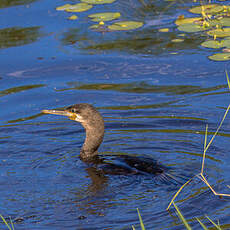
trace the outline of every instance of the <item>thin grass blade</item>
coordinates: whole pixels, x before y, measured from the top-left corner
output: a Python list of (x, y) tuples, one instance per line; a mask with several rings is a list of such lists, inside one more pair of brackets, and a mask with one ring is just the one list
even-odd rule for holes
[(11, 217), (10, 216), (10, 220), (11, 228), (13, 230), (15, 230)]
[(182, 185), (173, 197), (166, 210), (170, 210), (169, 209), (173, 203), (175, 199), (183, 188), (195, 177), (193, 177), (191, 178), (186, 182)]
[(216, 131), (206, 147), (204, 151), (206, 152), (211, 144), (215, 137), (219, 131), (227, 115), (230, 108), (230, 104), (229, 104), (227, 109), (226, 110), (224, 115)]
[(13, 230), (11, 228), (3, 216), (0, 214), (0, 216), (2, 220), (9, 230)]
[(138, 214), (141, 227), (142, 230), (146, 230), (145, 229), (142, 218), (140, 214), (138, 207), (137, 210)]
[(219, 226), (207, 216), (205, 217), (219, 230), (223, 230), (219, 227), (221, 226)]
[(204, 150), (203, 154), (202, 165), (201, 174), (203, 174), (204, 169), (205, 157), (206, 151), (205, 151), (207, 144), (207, 138), (208, 124), (206, 126), (205, 136), (204, 145)]
[(203, 228), (204, 230), (208, 230), (208, 228), (201, 222), (202, 221), (198, 219), (200, 218), (196, 218), (197, 220)]
[(229, 89), (230, 91), (230, 83), (228, 73), (226, 69), (225, 71), (227, 80)]
[(179, 217), (185, 226), (187, 230), (192, 230), (192, 229), (182, 214), (179, 209), (173, 201), (173, 204), (176, 210)]

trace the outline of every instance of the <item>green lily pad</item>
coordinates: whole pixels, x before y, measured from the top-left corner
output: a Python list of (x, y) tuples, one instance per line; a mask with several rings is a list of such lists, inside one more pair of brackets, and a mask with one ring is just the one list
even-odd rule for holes
[(214, 29), (207, 32), (208, 35), (218, 37), (226, 37), (230, 36), (230, 28), (223, 28), (219, 29)]
[(63, 11), (67, 9), (73, 5), (70, 4), (65, 4), (65, 5), (57, 7), (56, 8), (57, 11)]
[(162, 28), (157, 30), (160, 32), (164, 32), (163, 33), (169, 32), (169, 28)]
[(109, 29), (112, 30), (116, 31), (127, 30), (131, 30), (136, 29), (142, 27), (144, 23), (143, 22), (133, 21), (120, 21), (108, 26)]
[(208, 57), (209, 59), (217, 61), (226, 61), (230, 60), (230, 53), (217, 53), (213, 55)]
[(89, 15), (88, 14), (89, 19), (90, 17), (92, 21), (100, 22), (101, 21), (110, 21), (118, 18), (122, 15), (118, 12), (113, 13), (111, 12), (106, 12), (104, 13), (97, 13)]
[(67, 18), (70, 20), (74, 20), (78, 19), (78, 16), (77, 15), (73, 15)]
[(213, 4), (206, 4), (208, 5), (203, 5), (195, 7), (194, 7), (188, 10), (192, 13), (198, 14), (202, 14), (203, 11), (206, 14), (215, 14), (224, 10), (224, 6), (223, 5)]
[(227, 39), (222, 40), (223, 46), (223, 47), (228, 48), (230, 48), (230, 39), (229, 38)]
[(210, 25), (212, 26), (216, 26), (217, 25), (221, 27), (228, 26), (230, 26), (230, 18), (228, 17), (223, 17), (219, 19), (214, 19), (209, 21)]
[(179, 26), (178, 25), (178, 30), (186, 32), (197, 32), (207, 30), (207, 28), (206, 28), (201, 25), (196, 24), (192, 23), (186, 23), (188, 24), (183, 24)]
[(93, 29), (100, 29), (102, 26), (99, 24), (95, 24), (93, 25), (92, 25), (88, 28)]
[(193, 17), (191, 18), (187, 18), (177, 19), (175, 22), (176, 25), (189, 24), (191, 23), (196, 24), (201, 24), (203, 20), (201, 17)]
[(85, 3), (92, 4), (105, 4), (112, 3), (117, 0), (82, 0), (80, 1)]
[(66, 9), (65, 10), (65, 11), (70, 12), (81, 12), (86, 11), (92, 8), (92, 5), (85, 3), (76, 3), (78, 4), (71, 5)]
[(175, 39), (170, 40), (175, 43), (179, 43), (184, 41), (184, 39), (180, 39), (179, 38)]
[(208, 48), (212, 48), (216, 49), (224, 47), (223, 45), (223, 41), (212, 40), (208, 40), (206, 41), (202, 43), (201, 42), (201, 46)]

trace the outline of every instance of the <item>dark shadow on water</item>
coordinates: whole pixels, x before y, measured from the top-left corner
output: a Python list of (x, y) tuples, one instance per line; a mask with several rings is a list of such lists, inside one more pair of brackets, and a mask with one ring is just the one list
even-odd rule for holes
[(0, 31), (0, 38), (1, 36), (0, 43), (0, 49), (3, 49), (11, 47), (20, 46), (21, 46), (35, 42), (40, 38), (40, 37), (45, 36), (39, 31), (41, 27), (37, 26), (33, 27), (26, 27), (28, 28), (20, 27), (14, 27), (2, 29)]
[(39, 0), (1, 0), (0, 3), (0, 8), (4, 8), (16, 6), (21, 5), (27, 5), (37, 1)]

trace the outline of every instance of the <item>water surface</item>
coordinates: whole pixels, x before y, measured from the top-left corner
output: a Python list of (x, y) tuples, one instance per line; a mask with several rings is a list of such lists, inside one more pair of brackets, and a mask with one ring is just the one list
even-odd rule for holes
[[(177, 183), (167, 183), (154, 176), (110, 175), (100, 175), (95, 169), (80, 161), (78, 157), (84, 137), (84, 130), (79, 124), (63, 117), (41, 114), (41, 109), (60, 108), (81, 102), (93, 104), (105, 118), (106, 128), (105, 138), (100, 150), (101, 155), (140, 155), (152, 157), (166, 166), (173, 168), (175, 177), (187, 179), (200, 172), (205, 128), (208, 123), (210, 137), (216, 129), (229, 103), (229, 96), (225, 74), (229, 62), (211, 62), (206, 58), (210, 50), (202, 50), (199, 46), (201, 39), (198, 35), (187, 35), (186, 42), (180, 45), (171, 43), (171, 39), (177, 36), (177, 31), (173, 21), (191, 5), (191, 1), (171, 5), (166, 1), (138, 1), (117, 1), (110, 5), (96, 6), (90, 13), (113, 10), (121, 12), (126, 19), (133, 19), (145, 21), (144, 27), (138, 30), (128, 32), (100, 33), (91, 31), (87, 27), (92, 24), (87, 18), (87, 12), (80, 14), (79, 20), (74, 22), (66, 20), (67, 14), (55, 11), (55, 7), (67, 3), (66, 1), (5, 1), (1, 4), (0, 79), (0, 106), (1, 110), (0, 137), (1, 177), (0, 186), (1, 214), (5, 217), (11, 217), (15, 224), (15, 229), (129, 229), (134, 225), (140, 229), (136, 207), (140, 210), (146, 229), (183, 229), (173, 207), (170, 212), (164, 211), (181, 184)], [(195, 229), (200, 229), (194, 217), (203, 219), (206, 215), (226, 226), (230, 223), (229, 214), (229, 199), (214, 196), (201, 180), (195, 179), (178, 197), (177, 204), (184, 215)], [(209, 181), (217, 191), (228, 193), (230, 160), (228, 154), (230, 132), (228, 116), (222, 128), (207, 153), (205, 172)], [(156, 29), (166, 27), (171, 29), (168, 34), (159, 33)]]

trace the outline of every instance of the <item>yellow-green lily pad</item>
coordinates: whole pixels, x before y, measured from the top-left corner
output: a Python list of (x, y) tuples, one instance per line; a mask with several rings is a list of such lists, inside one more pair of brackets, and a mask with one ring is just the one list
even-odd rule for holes
[(219, 29), (214, 29), (207, 32), (208, 35), (215, 37), (226, 37), (230, 36), (230, 28), (223, 28)]
[(144, 23), (143, 22), (133, 21), (120, 21), (108, 26), (109, 29), (112, 30), (116, 31), (127, 30), (131, 30), (136, 29), (142, 27)]
[(102, 27), (100, 24), (95, 24), (93, 25), (92, 25), (88, 28), (93, 29), (98, 29)]
[(86, 11), (92, 8), (92, 5), (85, 3), (78, 3), (73, 5), (72, 5), (66, 9), (65, 10), (65, 11), (70, 12), (81, 12)]
[(161, 32), (169, 32), (169, 28), (162, 28), (157, 31)]
[(201, 25), (196, 24), (192, 23), (186, 23), (188, 24), (183, 24), (179, 26), (178, 25), (178, 30), (186, 32), (197, 32), (207, 30), (207, 28), (206, 28)]
[(223, 46), (223, 47), (228, 48), (230, 48), (230, 39), (229, 38), (227, 39), (222, 40)]
[(73, 15), (67, 18), (70, 20), (74, 20), (78, 19), (78, 16), (77, 15)]
[(56, 8), (57, 11), (63, 11), (67, 9), (73, 5), (70, 4), (65, 4), (65, 5), (57, 7)]
[(82, 0), (80, 1), (85, 3), (92, 4), (105, 4), (112, 3), (117, 0)]
[(181, 18), (180, 20), (180, 18), (175, 21), (176, 26), (177, 25), (188, 24), (192, 23), (197, 24), (202, 24), (203, 19), (200, 17), (193, 17), (191, 18)]
[(208, 40), (206, 41), (202, 43), (201, 42), (201, 46), (208, 48), (212, 48), (216, 49), (224, 47), (223, 45), (223, 41), (212, 40)]
[(217, 61), (226, 61), (230, 60), (230, 53), (217, 53), (213, 55), (208, 57), (209, 59)]
[(220, 26), (218, 27), (230, 26), (230, 18), (228, 17), (223, 17), (219, 19), (214, 19), (209, 21), (210, 25), (213, 26)]
[(206, 15), (209, 14), (215, 14), (224, 10), (224, 6), (223, 5), (213, 4), (206, 4), (208, 5), (203, 5), (194, 7), (188, 10), (191, 12), (197, 14), (202, 14), (203, 11)]
[(170, 40), (175, 43), (179, 43), (184, 41), (184, 39), (177, 38), (175, 39)]
[(90, 17), (92, 21), (100, 22), (101, 21), (110, 21), (118, 18), (122, 15), (118, 12), (114, 12), (116, 13), (110, 12), (107, 12), (103, 13), (97, 13), (89, 15), (88, 14), (89, 19)]

